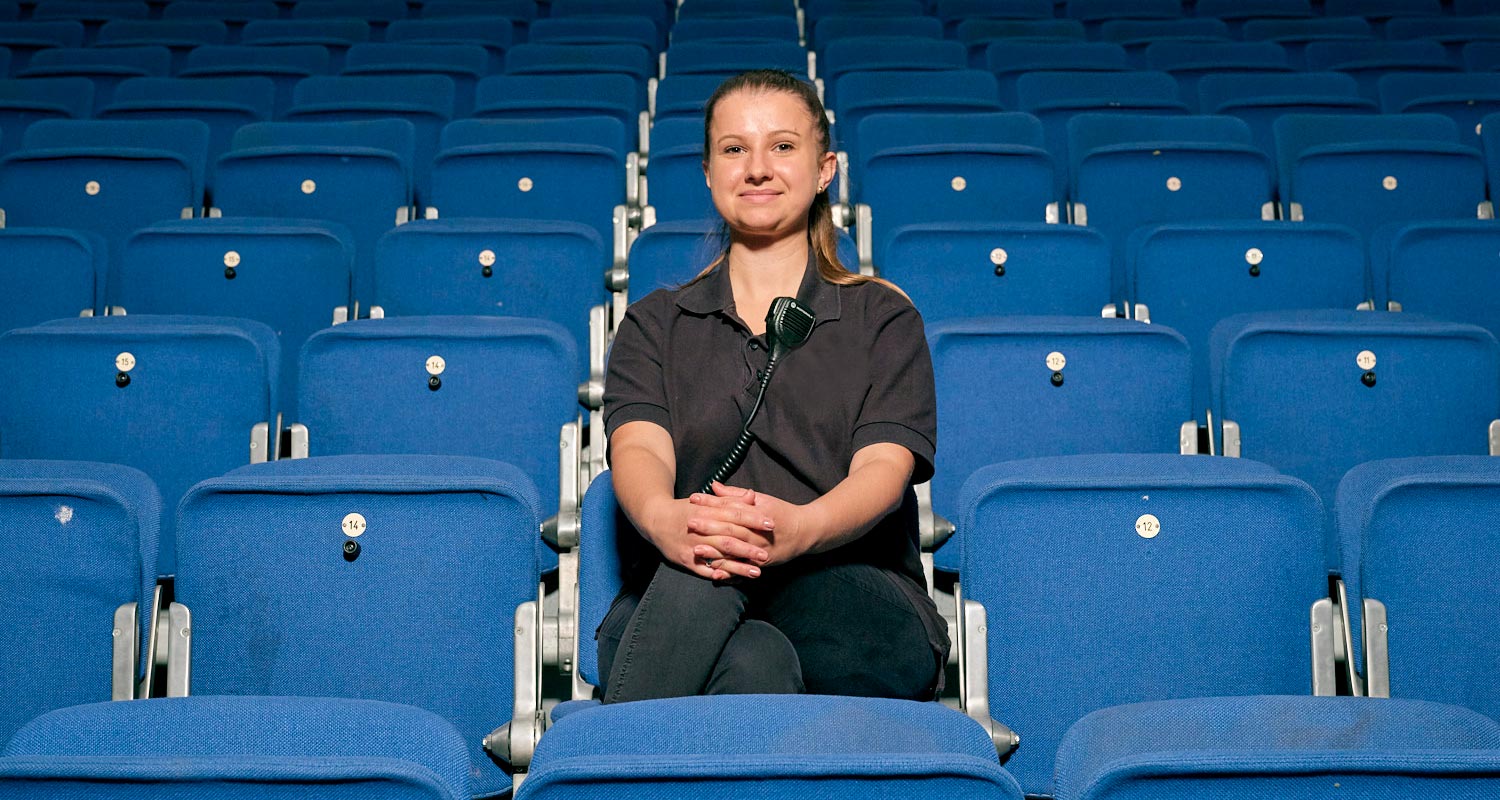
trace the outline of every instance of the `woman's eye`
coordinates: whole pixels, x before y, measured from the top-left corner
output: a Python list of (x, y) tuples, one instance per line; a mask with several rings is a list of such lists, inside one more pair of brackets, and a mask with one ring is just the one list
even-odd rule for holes
[(723, 152), (727, 154), (737, 154), (743, 151), (742, 147), (735, 145), (725, 147)]
[(793, 144), (786, 142), (779, 143), (775, 146), (775, 150), (783, 152), (793, 150)]

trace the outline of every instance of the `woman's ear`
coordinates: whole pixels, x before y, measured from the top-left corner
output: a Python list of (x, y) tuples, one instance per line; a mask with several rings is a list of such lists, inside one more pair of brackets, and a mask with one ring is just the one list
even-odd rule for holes
[(820, 191), (831, 185), (837, 173), (837, 155), (832, 151), (827, 151), (820, 157), (819, 172), (819, 181)]

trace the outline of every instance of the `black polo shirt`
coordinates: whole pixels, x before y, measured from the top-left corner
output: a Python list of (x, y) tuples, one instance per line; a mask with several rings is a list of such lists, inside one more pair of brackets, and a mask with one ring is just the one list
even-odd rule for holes
[[(841, 286), (824, 282), (809, 264), (797, 296), (817, 316), (813, 332), (803, 346), (787, 354), (778, 365), (751, 431), (757, 436), (744, 462), (728, 481), (801, 505), (828, 492), (845, 478), (854, 452), (879, 441), (897, 443), (915, 456), (914, 484), (931, 477), (936, 437), (936, 407), (933, 372), (920, 315), (905, 297), (878, 283)], [(698, 282), (677, 291), (658, 290), (630, 306), (613, 342), (605, 387), (604, 420), (609, 435), (626, 422), (643, 419), (660, 425), (672, 435), (677, 465), (675, 496), (681, 499), (698, 490), (733, 444), (758, 389), (757, 372), (766, 366), (766, 337), (753, 336), (736, 312), (726, 263)], [(918, 521), (915, 497), (909, 486), (901, 506), (861, 538), (828, 552), (798, 559), (797, 564), (861, 562), (891, 568), (925, 585), (918, 554)]]

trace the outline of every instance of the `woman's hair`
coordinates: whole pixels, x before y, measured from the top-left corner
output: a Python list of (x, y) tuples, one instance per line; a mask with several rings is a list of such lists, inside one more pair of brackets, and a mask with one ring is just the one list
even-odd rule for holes
[[(824, 108), (813, 86), (782, 70), (761, 69), (743, 72), (722, 82), (708, 100), (705, 107), (704, 162), (706, 166), (712, 146), (710, 139), (715, 109), (722, 99), (736, 92), (783, 92), (798, 98), (813, 120), (819, 146), (819, 156), (830, 151), (832, 145), (829, 121)], [(880, 283), (904, 295), (895, 285), (885, 280), (849, 271), (841, 262), (838, 255), (838, 230), (833, 221), (826, 186), (823, 191), (817, 192), (808, 212), (808, 235), (820, 278), (829, 283), (840, 285), (852, 285), (870, 282)], [(686, 285), (690, 285), (705, 277), (728, 258), (730, 244), (727, 224), (721, 223), (717, 236), (721, 249), (716, 258)]]

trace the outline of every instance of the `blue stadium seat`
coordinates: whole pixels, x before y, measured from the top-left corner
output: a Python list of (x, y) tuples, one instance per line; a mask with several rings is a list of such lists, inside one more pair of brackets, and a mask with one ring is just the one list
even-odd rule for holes
[(774, 41), (797, 43), (800, 39), (796, 18), (781, 15), (742, 15), (738, 16), (686, 18), (673, 25), (669, 38), (671, 44), (677, 44), (718, 40), (729, 40), (743, 42)]
[(691, 5), (684, 4), (678, 8), (678, 16), (683, 19), (736, 17), (746, 15), (762, 16), (777, 15), (795, 18), (798, 4), (793, 0), (696, 0)]
[(295, 697), (194, 697), (93, 704), (58, 710), (35, 720), (13, 739), (0, 758), (0, 794), (140, 798), (182, 793), (201, 794), (232, 792), (238, 796), (292, 796), (317, 800), (381, 797), (393, 800), (463, 800), (472, 796), (469, 763), (462, 735), (446, 720), (416, 708), (378, 701)]
[(1484, 628), (1500, 607), (1500, 598), (1486, 572), (1495, 559), (1494, 515), (1500, 508), (1500, 460), (1491, 455), (1385, 459), (1354, 466), (1339, 484), (1336, 509), (1355, 651), (1367, 695), (1452, 703), (1492, 717), (1500, 713), (1500, 693), (1487, 677), (1500, 652)]
[(506, 55), (506, 73), (538, 75), (623, 74), (632, 78), (636, 84), (635, 104), (643, 109), (646, 105), (648, 80), (656, 74), (656, 66), (649, 53), (634, 45), (606, 45), (584, 46), (556, 44), (528, 44), (516, 45)]
[(5, 133), (0, 139), (0, 154), (8, 154), (20, 149), (26, 128), (35, 121), (46, 119), (87, 119), (92, 115), (94, 88), (91, 79), (79, 77), (56, 78), (0, 79), (0, 130)]
[(1024, 42), (1002, 41), (990, 45), (986, 50), (983, 67), (997, 76), (1002, 106), (1011, 110), (1020, 107), (1016, 92), (1016, 83), (1021, 76), (1032, 71), (1063, 70), (1078, 72), (1111, 72), (1128, 70), (1130, 66), (1126, 51), (1122, 45), (1105, 42)]
[(643, 16), (624, 14), (583, 14), (537, 20), (531, 24), (527, 38), (528, 42), (540, 44), (589, 45), (629, 45), (643, 48), (654, 60), (663, 48), (663, 34), (652, 19)]
[(633, 103), (634, 81), (627, 76), (615, 74), (590, 75), (494, 75), (481, 80), (477, 89), (473, 117), (489, 119), (530, 119), (604, 115), (617, 118), (625, 130), (628, 150), (638, 150), (641, 107)]
[(654, 213), (657, 222), (678, 221), (712, 222), (719, 220), (703, 175), (704, 122), (702, 116), (664, 119), (656, 123), (651, 130), (651, 156), (647, 174), (648, 193), (641, 199)]
[(1199, 17), (1212, 17), (1234, 23), (1236, 31), (1245, 22), (1258, 19), (1302, 19), (1314, 17), (1314, 10), (1309, 0), (1202, 0), (1194, 5), (1194, 14)]
[(888, 232), (901, 225), (925, 223), (1043, 222), (1053, 215), (1055, 222), (1057, 167), (1044, 147), (1041, 124), (1031, 115), (1009, 112), (958, 114), (870, 114), (859, 123), (859, 152), (851, 156), (850, 168), (856, 179), (856, 220), (861, 233), (861, 262), (883, 266)]
[[(484, 457), (514, 463), (537, 485), (544, 517), (559, 508), (560, 430), (578, 418), (578, 347), (567, 330), (550, 321), (518, 318), (429, 316), (360, 320), (324, 329), (311, 337), (301, 353), (298, 420), (307, 430), (309, 452), (315, 456), (353, 454), (434, 454)], [(369, 386), (370, 392), (350, 392), (350, 386)]]
[(1469, 43), (1462, 48), (1462, 55), (1461, 62), (1466, 70), (1472, 72), (1486, 72), (1500, 69), (1500, 42), (1486, 42), (1482, 41)]
[(992, 44), (999, 42), (1048, 42), (1055, 43), (1082, 42), (1085, 38), (1085, 29), (1080, 21), (1068, 19), (1046, 19), (1026, 20), (974, 18), (961, 21), (954, 36), (967, 47), (969, 55), (969, 66), (973, 68), (984, 68), (986, 49)]
[(1457, 16), (1478, 16), (1492, 13), (1494, 8), (1491, 0), (1454, 0), (1452, 7), (1453, 13)]
[[(530, 24), (536, 16), (537, 5), (530, 0), (481, 0), (477, 2), (470, 0), (429, 0), (420, 4), (422, 20), (466, 20), (478, 23), (504, 20), (511, 25), (511, 41), (516, 44), (526, 41)], [(391, 42), (391, 29), (408, 20), (396, 20), (387, 28), (386, 39)], [(559, 14), (554, 4), (552, 14)]]
[(1276, 119), (1287, 113), (1337, 114), (1374, 114), (1380, 109), (1373, 101), (1360, 95), (1358, 84), (1350, 75), (1334, 72), (1300, 72), (1287, 74), (1267, 73), (1206, 75), (1198, 83), (1198, 105), (1201, 113), (1236, 116), (1249, 124), (1255, 145), (1274, 160), (1276, 154), (1273, 126)]
[(111, 273), (105, 304), (135, 314), (217, 314), (259, 320), (275, 330), (283, 359), (278, 393), (283, 400), (280, 410), (294, 418), (298, 352), (310, 334), (335, 322), (338, 308), (349, 306), (355, 247), (348, 229), (318, 221), (256, 218), (191, 220), (161, 223), (139, 230), (127, 241), (118, 265)]
[(85, 44), (91, 44), (97, 36), (99, 28), (105, 23), (116, 20), (146, 20), (150, 14), (150, 9), (145, 2), (137, 2), (109, 0), (42, 0), (34, 5), (31, 16), (31, 20), (44, 21), (72, 20), (83, 23), (85, 30)]
[(886, 37), (891, 36), (900, 36), (933, 39), (940, 39), (944, 36), (942, 22), (932, 17), (923, 15), (897, 16), (869, 16), (861, 14), (829, 16), (819, 20), (810, 31), (810, 42), (821, 64), (824, 50), (829, 43), (845, 38), (868, 36)]
[(1404, 310), (1448, 320), (1477, 325), (1500, 337), (1500, 310), (1490, 299), (1500, 287), (1500, 270), (1496, 269), (1496, 257), (1500, 252), (1500, 232), (1492, 221), (1477, 221), (1416, 223), (1380, 233), (1372, 240), (1370, 258), (1376, 307)]
[[(657, 223), (642, 230), (631, 245), (628, 256), (628, 297), (631, 302), (644, 297), (658, 289), (674, 289), (690, 281), (713, 262), (724, 250), (727, 243), (721, 236), (721, 227), (718, 221), (698, 220), (678, 220)], [(846, 232), (838, 231), (837, 257), (846, 269), (854, 270), (858, 264), (858, 256), (853, 239)]]
[(1182, 6), (1174, 0), (1065, 0), (1063, 7), (1063, 16), (1082, 20), (1092, 35), (1096, 34), (1100, 25), (1110, 20), (1123, 19), (1149, 20), (1158, 19), (1172, 19), (1184, 16)]
[[(1069, 196), (1072, 222), (1099, 229), (1113, 243), (1117, 263), (1123, 266), (1126, 240), (1139, 227), (1170, 222), (1272, 218), (1274, 178), (1270, 159), (1251, 144), (1251, 132), (1245, 123), (1230, 116), (1166, 116), (1086, 113), (1073, 116), (1068, 122), (1069, 151), (1071, 155)], [(1124, 269), (1117, 270), (1113, 297), (1124, 298)]]
[(1237, 73), (1285, 73), (1293, 71), (1285, 51), (1280, 45), (1269, 42), (1197, 42), (1168, 41), (1149, 44), (1143, 52), (1147, 68), (1167, 72), (1178, 80), (1182, 97), (1192, 106), (1198, 98), (1198, 83), (1202, 76)]
[(379, 119), (366, 121), (318, 123), (258, 123), (243, 127), (235, 136), (232, 149), (216, 164), (215, 212), (231, 217), (271, 217), (332, 220), (349, 228), (356, 244), (356, 265), (353, 291), (356, 302), (368, 306), (373, 293), (375, 243), (385, 231), (409, 219), (413, 198), (411, 171), (414, 129), (409, 121), (398, 119)]
[(936, 222), (895, 226), (885, 239), (884, 259), (878, 263), (879, 274), (900, 286), (911, 298), (926, 322), (1007, 314), (1048, 315), (1097, 315), (1110, 300), (1111, 251), (1108, 241), (1096, 231), (1077, 226), (1035, 223), (960, 223)]
[[(1171, 328), (1119, 319), (1015, 316), (945, 320), (928, 325), (927, 335), (936, 377), (940, 441), (945, 444), (937, 459), (931, 487), (931, 510), (952, 522), (959, 522), (959, 489), (974, 470), (998, 461), (1080, 453), (1177, 453), (1184, 449), (1181, 437), (1187, 432), (1195, 449), (1198, 435), (1191, 416), (1191, 375), (1188, 343)], [(935, 565), (950, 572), (958, 572), (961, 531), (935, 554)]]
[(717, 40), (675, 43), (665, 54), (665, 68), (664, 77), (691, 74), (714, 75), (722, 80), (744, 71), (755, 69), (778, 69), (805, 76), (809, 73), (809, 62), (807, 50), (795, 42), (777, 41), (752, 41)]
[(510, 19), (491, 17), (483, 18), (455, 17), (398, 20), (388, 26), (385, 39), (389, 43), (463, 45), (473, 45), (483, 47), (488, 55), (485, 71), (489, 74), (503, 70), (505, 52), (515, 41), (514, 25)]
[(1001, 111), (996, 78), (986, 70), (955, 70), (900, 72), (854, 72), (839, 78), (838, 102), (830, 106), (837, 114), (834, 128), (835, 148), (851, 153), (851, 164), (858, 152), (856, 137), (860, 120), (873, 113), (930, 112), (956, 113)]
[(316, 45), (328, 48), (330, 55), (329, 72), (341, 69), (347, 50), (355, 44), (370, 41), (371, 35), (369, 23), (358, 19), (276, 19), (250, 21), (242, 30), (240, 40), (242, 44), (264, 46)]
[[(417, 221), (395, 228), (383, 236), (377, 246), (374, 301), (387, 317), (456, 314), (526, 317), (550, 320), (567, 330), (579, 347), (579, 358), (588, 358), (590, 307), (609, 302), (604, 277), (612, 262), (608, 246), (593, 227), (570, 221), (515, 219), (443, 219)], [(581, 362), (574, 371), (581, 378), (586, 374), (587, 364)]]
[(626, 195), (637, 182), (623, 126), (615, 119), (601, 115), (562, 118), (515, 120), (509, 119), (459, 120), (443, 130), (442, 149), (433, 166), (432, 190), (427, 207), (427, 217), (508, 217), (522, 219), (575, 221), (590, 226), (623, 257)]
[(378, 76), (382, 77), (440, 75), (450, 78), (454, 85), (453, 119), (465, 117), (471, 113), (474, 101), (475, 84), (489, 72), (489, 53), (478, 45), (445, 44), (363, 43), (351, 47), (347, 53), (341, 74), (352, 76)]
[(1202, 17), (1161, 20), (1113, 20), (1101, 24), (1099, 33), (1101, 40), (1118, 44), (1125, 48), (1133, 68), (1146, 69), (1145, 50), (1149, 45), (1161, 41), (1184, 42), (1230, 42), (1229, 26), (1222, 19)]
[(21, 149), (0, 160), (0, 207), (4, 212), (7, 226), (69, 227), (95, 231), (107, 239), (113, 257), (126, 238), (137, 229), (154, 222), (196, 216), (203, 208), (205, 157), (210, 132), (204, 123), (194, 120), (109, 121), (53, 119), (35, 122), (26, 130)]
[(1331, 790), (1374, 800), (1392, 800), (1415, 796), (1439, 800), (1484, 796), (1500, 789), (1500, 761), (1495, 754), (1500, 728), (1491, 720), (1465, 709), (1415, 701), (1376, 701), (1360, 698), (1261, 696), (1148, 702), (1101, 710), (1087, 716), (1071, 728), (1058, 752), (1057, 800), (1122, 800), (1146, 795), (1163, 800), (1181, 800), (1210, 793), (1227, 800), (1267, 797), (1312, 797)]
[(385, 29), (392, 22), (407, 18), (407, 4), (402, 0), (297, 0), (292, 7), (292, 18), (305, 20), (320, 19), (360, 19), (370, 24), (371, 41), (383, 41)]
[(161, 499), (149, 477), (134, 469), (114, 464), (7, 459), (0, 463), (0, 563), (11, 577), (12, 589), (0, 595), (0, 645), (15, 656), (7, 668), (7, 680), (15, 691), (0, 714), (0, 738), (8, 739), (30, 719), (47, 711), (87, 702), (133, 699), (152, 664), (147, 664), (156, 578), (156, 552), (160, 527)]
[[(968, 698), (987, 698), (989, 715), (1011, 726), (1024, 738), (1007, 766), (1029, 794), (1052, 794), (1054, 758), (1069, 726), (1092, 711), (1132, 702), (1229, 695), (1334, 693), (1331, 679), (1317, 684), (1310, 676), (1332, 676), (1332, 632), (1313, 625), (1315, 612), (1331, 607), (1320, 548), (1324, 509), (1306, 484), (1259, 464), (1200, 456), (1107, 454), (1044, 458), (986, 466), (971, 475), (958, 496), (963, 553), (960, 566)], [(1042, 572), (1060, 576), (1055, 582), (1034, 580)], [(1243, 535), (1248, 521), (1254, 520), (1255, 536)]]
[(211, 194), (213, 179), (212, 166), (220, 156), (229, 150), (234, 133), (243, 125), (270, 120), (275, 103), (275, 84), (265, 76), (216, 78), (130, 78), (116, 86), (112, 102), (98, 113), (100, 119), (155, 121), (186, 119), (202, 121), (210, 131), (206, 159), (208, 170), (207, 182)]
[(243, 27), (251, 21), (277, 19), (280, 13), (276, 3), (269, 0), (174, 0), (162, 8), (161, 18), (168, 20), (207, 19), (224, 22), (228, 30), (228, 43), (239, 43)]
[(1049, 0), (937, 0), (935, 9), (937, 17), (943, 22), (945, 35), (949, 38), (956, 38), (957, 29), (968, 20), (1026, 20), (1045, 19), (1053, 17), (1053, 3)]
[(197, 46), (228, 43), (228, 27), (224, 22), (216, 20), (188, 19), (166, 20), (138, 20), (128, 19), (108, 22), (100, 28), (96, 46), (124, 47), (147, 46), (164, 46), (173, 52), (173, 71), (179, 70), (185, 65), (187, 53)]
[(1286, 51), (1291, 63), (1299, 68), (1306, 68), (1305, 49), (1308, 44), (1315, 42), (1369, 41), (1375, 39), (1375, 33), (1370, 23), (1361, 17), (1317, 17), (1306, 19), (1256, 19), (1247, 21), (1240, 32), (1246, 41), (1270, 41), (1281, 45)]
[(909, 36), (884, 37), (876, 36), (845, 37), (828, 44), (819, 57), (816, 76), (824, 82), (824, 101), (826, 106), (837, 108), (841, 102), (838, 90), (842, 85), (841, 77), (859, 72), (920, 74), (924, 72), (962, 70), (968, 66), (967, 50), (960, 43)]
[[(481, 739), (529, 699), (516, 696), (516, 674), (536, 658), (534, 617), (539, 575), (533, 551), (542, 514), (535, 486), (516, 466), (482, 459), (423, 456), (346, 456), (287, 460), (246, 467), (196, 485), (180, 506), (181, 555), (175, 598), (192, 616), (190, 675), (168, 684), (194, 695), (301, 695), (399, 701), (439, 714), (460, 731), (469, 751), (468, 771), (479, 795), (495, 795), (512, 782), (481, 750)], [(266, 603), (274, 600), (280, 613), (266, 614)], [(278, 645), (265, 651), (267, 635)]]
[(443, 128), (454, 115), (456, 89), (451, 78), (443, 75), (407, 75), (394, 77), (358, 76), (317, 76), (300, 81), (294, 91), (294, 104), (284, 118), (289, 121), (345, 122), (398, 118), (411, 122), (415, 131), (412, 165), (415, 190), (419, 203), (424, 196), (431, 164), (439, 148), (439, 140)]
[(52, 48), (39, 51), (33, 55), (29, 67), (18, 72), (18, 78), (53, 78), (64, 77), (87, 78), (93, 82), (94, 110), (102, 109), (113, 97), (114, 88), (123, 80), (136, 77), (167, 77), (171, 68), (171, 52), (164, 47), (88, 48)]
[(1378, 100), (1378, 80), (1390, 72), (1426, 72), (1449, 73), (1457, 71), (1458, 67), (1440, 44), (1432, 41), (1322, 41), (1309, 43), (1304, 50), (1305, 69), (1316, 71), (1339, 71), (1355, 77), (1364, 96)]
[(1018, 109), (1031, 113), (1041, 119), (1048, 148), (1061, 165), (1070, 163), (1067, 148), (1067, 121), (1076, 114), (1085, 112), (1110, 113), (1187, 114), (1189, 108), (1180, 100), (1177, 82), (1167, 73), (1151, 71), (1108, 72), (1100, 73), (1056, 71), (1043, 71), (1022, 75), (1017, 82)]
[[(1492, 334), (1476, 326), (1438, 321), (1412, 314), (1342, 311), (1287, 311), (1236, 315), (1219, 322), (1211, 332), (1210, 359), (1213, 406), (1223, 426), (1224, 454), (1260, 460), (1308, 482), (1331, 505), (1339, 479), (1354, 465), (1374, 459), (1425, 455), (1488, 453), (1488, 427), (1500, 414), (1500, 347)], [(1337, 542), (1328, 542), (1327, 557), (1330, 570), (1338, 569)]]
[(1440, 16), (1443, 12), (1440, 0), (1324, 0), (1324, 14), (1329, 17), (1348, 16), (1360, 16), (1373, 20), (1387, 20), (1398, 17), (1417, 16)]
[(1210, 404), (1208, 345), (1212, 326), (1220, 319), (1240, 312), (1300, 308), (1355, 308), (1368, 298), (1364, 243), (1354, 231), (1339, 226), (1310, 223), (1226, 222), (1174, 223), (1138, 229), (1130, 238), (1126, 250), (1126, 284), (1133, 319), (1170, 325), (1188, 340), (1193, 359), (1193, 409), (1199, 417)]
[(1485, 200), (1483, 161), (1477, 149), (1459, 144), (1458, 126), (1448, 117), (1432, 114), (1358, 116), (1286, 114), (1274, 123), (1278, 166), (1279, 196), (1285, 219), (1343, 223), (1367, 235), (1384, 224), (1432, 219), (1474, 219)]
[(1493, 16), (1469, 17), (1445, 17), (1404, 17), (1390, 20), (1385, 26), (1386, 37), (1391, 40), (1406, 40), (1413, 39), (1435, 41), (1444, 45), (1450, 57), (1456, 60), (1460, 59), (1464, 45), (1476, 41), (1500, 41), (1500, 18)]
[(707, 101), (722, 81), (715, 75), (680, 75), (665, 78), (658, 82), (653, 99), (652, 114), (653, 121), (661, 121), (677, 117), (683, 117), (703, 122)]
[(664, 47), (666, 34), (673, 22), (671, 12), (665, 4), (656, 0), (556, 0), (551, 4), (550, 18), (559, 18), (580, 15), (610, 15), (614, 14), (646, 17), (652, 20), (663, 36), (662, 43)]
[(760, 798), (783, 797), (815, 789), (820, 796), (830, 798), (910, 798), (920, 800), (960, 797), (976, 800), (1020, 800), (1023, 794), (1013, 778), (1000, 767), (983, 728), (956, 712), (933, 703), (865, 698), (800, 695), (725, 695), (644, 701), (589, 708), (558, 720), (539, 743), (528, 778), (516, 796), (522, 800), (557, 800), (586, 796), (683, 800), (701, 797), (705, 779), (735, 797)]
[(1380, 78), (1377, 85), (1383, 112), (1388, 114), (1409, 113), (1438, 113), (1452, 118), (1458, 126), (1461, 143), (1473, 147), (1481, 147), (1482, 119), (1489, 114), (1500, 112), (1500, 75), (1482, 72), (1469, 74), (1408, 73), (1392, 73)]
[(838, 15), (893, 16), (920, 15), (927, 12), (920, 0), (808, 0), (804, 5), (805, 18), (810, 28), (815, 28), (817, 22), (826, 17)]
[[(160, 317), (136, 315), (57, 320), (0, 335), (0, 375), (12, 389), (0, 397), (0, 459), (39, 458), (110, 462), (135, 467), (150, 476), (160, 490), (166, 508), (172, 508), (192, 484), (267, 455), (266, 426), (277, 407), (276, 387), (280, 356), (273, 331), (254, 321), (212, 317)], [(164, 517), (157, 563), (147, 568), (169, 575), (176, 569), (171, 516)]]
[[(279, 119), (291, 106), (295, 85), (304, 78), (330, 73), (331, 58), (328, 48), (320, 45), (287, 45), (274, 47), (241, 45), (205, 45), (191, 50), (183, 69), (178, 72), (179, 78), (220, 78), (258, 76), (270, 79), (275, 87), (275, 98), (271, 118)], [(241, 4), (247, 0), (227, 0)]]
[(11, 52), (10, 74), (16, 75), (27, 66), (32, 55), (39, 50), (57, 47), (77, 48), (84, 46), (84, 26), (80, 22), (72, 20), (44, 21), (8, 21), (0, 21), (0, 44)]
[(76, 230), (40, 228), (11, 228), (0, 230), (0, 270), (6, 290), (0, 304), (0, 332), (33, 325), (49, 320), (94, 312), (101, 308), (100, 299), (108, 269), (107, 247), (101, 237)]

